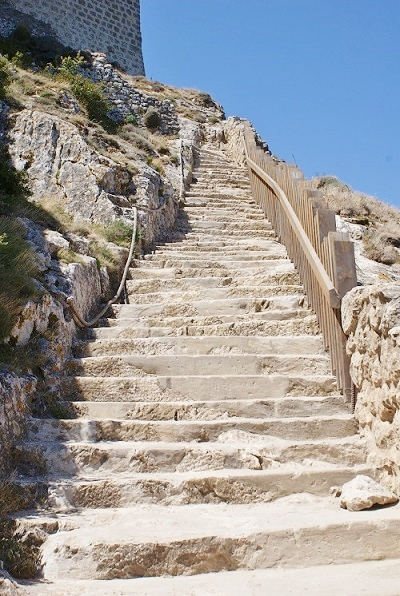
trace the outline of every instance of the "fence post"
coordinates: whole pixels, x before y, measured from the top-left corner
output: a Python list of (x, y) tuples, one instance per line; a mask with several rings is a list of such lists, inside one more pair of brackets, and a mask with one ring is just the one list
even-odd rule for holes
[[(350, 290), (357, 285), (357, 281), (354, 250), (354, 243), (350, 241), (348, 233), (333, 232), (329, 232), (328, 239), (330, 255), (332, 266), (333, 282), (338, 293), (341, 299)], [(340, 325), (338, 328), (338, 343), (340, 351), (339, 355), (340, 361), (339, 363), (342, 389), (346, 402), (352, 402), (352, 394), (353, 386), (350, 374), (350, 358), (347, 353), (346, 348), (347, 338), (342, 329), (341, 320), (341, 313), (340, 309), (335, 309), (336, 316)]]

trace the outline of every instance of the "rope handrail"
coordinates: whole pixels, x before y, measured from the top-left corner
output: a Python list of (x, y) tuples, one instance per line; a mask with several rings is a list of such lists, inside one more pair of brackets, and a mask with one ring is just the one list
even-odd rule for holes
[[(134, 216), (133, 221), (133, 228), (129, 252), (119, 287), (115, 295), (109, 300), (95, 317), (88, 321), (81, 315), (76, 306), (74, 297), (67, 295), (61, 291), (53, 292), (70, 309), (75, 322), (80, 328), (89, 328), (94, 326), (114, 303), (119, 299), (125, 287), (126, 282), (134, 251), (136, 240), (137, 230), (138, 210), (149, 212), (159, 212), (165, 208), (166, 203), (156, 208), (151, 208), (144, 205), (136, 205), (132, 206)], [(179, 200), (183, 200), (185, 187), (184, 180), (184, 169), (183, 142), (181, 138), (180, 145), (180, 189)]]

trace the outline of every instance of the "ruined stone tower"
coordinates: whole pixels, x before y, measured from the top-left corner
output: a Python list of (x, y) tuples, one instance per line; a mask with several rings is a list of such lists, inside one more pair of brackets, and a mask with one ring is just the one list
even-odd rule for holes
[[(62, 43), (75, 49), (88, 50), (95, 52), (102, 52), (106, 54), (110, 62), (114, 62), (129, 73), (135, 75), (144, 75), (140, 26), (140, 0), (66, 0), (62, 2), (58, 0), (7, 0), (0, 3), (8, 5), (26, 16), (32, 17), (38, 21), (47, 25), (48, 31)], [(32, 20), (28, 19), (27, 25), (32, 27)]]

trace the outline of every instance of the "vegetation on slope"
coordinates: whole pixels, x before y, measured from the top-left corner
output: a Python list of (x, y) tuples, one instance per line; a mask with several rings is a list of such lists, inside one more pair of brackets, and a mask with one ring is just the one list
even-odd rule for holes
[(367, 257), (378, 262), (389, 265), (400, 262), (400, 211), (396, 208), (378, 200), (374, 197), (353, 190), (334, 176), (321, 176), (313, 180), (316, 187), (323, 191), (327, 206), (348, 221), (352, 223), (361, 225), (366, 228), (362, 238), (365, 253)]

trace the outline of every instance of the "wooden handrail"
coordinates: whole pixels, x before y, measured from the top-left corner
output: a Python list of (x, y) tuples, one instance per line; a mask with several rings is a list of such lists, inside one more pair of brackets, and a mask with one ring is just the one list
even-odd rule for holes
[(255, 134), (248, 122), (244, 126), (243, 145), (254, 198), (270, 221), (279, 239), (286, 247), (289, 257), (296, 267), (303, 285), (309, 304), (316, 315), (323, 335), (325, 348), (330, 352), (332, 373), (336, 376), (339, 388), (345, 396), (346, 401), (351, 401), (353, 390), (349, 369), (350, 360), (346, 352), (346, 338), (341, 325), (341, 300), (345, 293), (357, 284), (354, 254), (354, 245), (347, 234), (336, 232), (335, 213), (323, 207), (319, 199), (321, 193), (315, 189), (307, 188), (307, 182), (299, 168), (273, 158), (256, 143)]
[(300, 245), (318, 281), (322, 291), (328, 300), (332, 308), (339, 308), (341, 303), (341, 299), (316, 252), (313, 247), (286, 195), (274, 180), (268, 175), (252, 160), (248, 157), (246, 148), (246, 154), (248, 166), (271, 188), (279, 200), (286, 214), (292, 228), (298, 239)]

